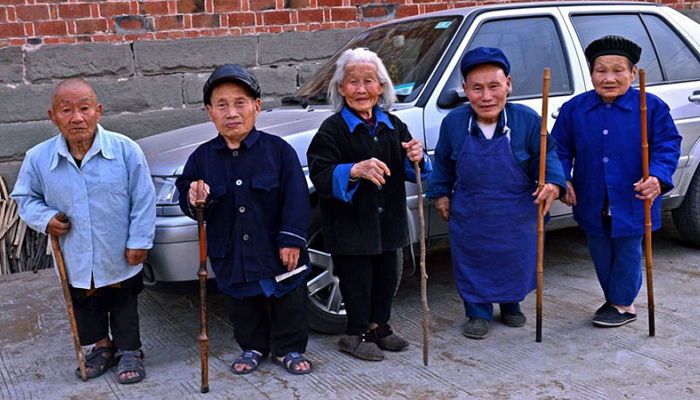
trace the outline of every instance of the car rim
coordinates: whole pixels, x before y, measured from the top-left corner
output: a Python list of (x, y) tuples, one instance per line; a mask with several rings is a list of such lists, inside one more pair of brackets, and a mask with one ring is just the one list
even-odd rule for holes
[(309, 240), (310, 245), (317, 248), (309, 248), (308, 251), (312, 268), (312, 278), (308, 281), (307, 286), (310, 300), (316, 308), (328, 313), (341, 316), (345, 316), (345, 310), (342, 299), (342, 295), (339, 288), (339, 280), (333, 273), (333, 265), (330, 253), (325, 252), (317, 249), (321, 241), (320, 232), (316, 232)]

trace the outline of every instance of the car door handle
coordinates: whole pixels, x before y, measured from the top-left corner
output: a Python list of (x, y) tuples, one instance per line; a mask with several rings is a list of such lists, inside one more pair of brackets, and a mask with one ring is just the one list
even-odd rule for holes
[(693, 92), (688, 98), (689, 101), (695, 103), (700, 104), (700, 90), (697, 90)]
[(560, 107), (558, 107), (557, 110), (551, 113), (551, 117), (554, 119), (556, 119), (558, 117), (560, 109), (562, 108)]

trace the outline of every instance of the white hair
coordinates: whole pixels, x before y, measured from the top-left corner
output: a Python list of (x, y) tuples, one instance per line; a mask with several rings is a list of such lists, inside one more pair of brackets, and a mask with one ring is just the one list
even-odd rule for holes
[(336, 69), (329, 83), (328, 92), (328, 98), (336, 112), (341, 110), (345, 104), (344, 99), (337, 87), (341, 85), (345, 74), (345, 68), (349, 65), (359, 63), (370, 63), (375, 65), (377, 70), (378, 80), (383, 86), (383, 92), (379, 100), (378, 104), (388, 111), (393, 105), (396, 100), (394, 87), (385, 66), (377, 54), (365, 48), (346, 49), (336, 62)]

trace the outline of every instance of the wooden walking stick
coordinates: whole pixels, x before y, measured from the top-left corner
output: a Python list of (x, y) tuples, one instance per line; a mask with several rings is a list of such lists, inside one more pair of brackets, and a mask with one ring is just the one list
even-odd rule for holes
[(429, 310), (427, 296), (427, 285), (426, 258), (425, 235), (425, 221), (423, 205), (423, 190), (419, 162), (413, 162), (416, 175), (416, 179), (418, 202), (419, 230), (420, 258), (421, 280), (421, 299), (423, 314), (423, 319), (422, 323), (423, 331), (423, 364), (428, 367), (429, 355)]
[[(537, 280), (536, 313), (536, 342), (542, 342), (542, 323), (543, 301), (543, 266), (544, 244), (544, 202), (540, 202), (538, 207), (537, 246), (537, 270), (536, 274)], [(540, 137), (540, 156), (538, 186), (538, 194), (542, 191), (545, 185), (546, 175), (547, 134), (548, 101), (550, 82), (550, 69), (545, 67), (543, 79), (543, 92)]]
[(200, 334), (198, 338), (200, 345), (201, 373), (201, 393), (206, 393), (209, 391), (208, 380), (208, 349), (206, 297), (207, 298), (206, 282), (207, 280), (207, 267), (206, 263), (207, 255), (205, 226), (204, 225), (204, 210), (205, 200), (203, 195), (204, 189), (204, 180), (198, 180), (195, 204), (196, 215), (198, 224), (199, 244), (199, 265), (198, 274), (200, 289)]
[[(645, 227), (644, 241), (645, 245), (646, 272), (647, 284), (648, 311), (649, 336), (655, 336), (655, 306), (653, 284), (653, 270), (652, 241), (651, 200), (645, 198), (644, 203)], [(649, 180), (649, 157), (647, 131), (647, 111), (645, 81), (645, 69), (639, 70), (640, 84), (640, 95), (641, 135), (642, 157), (643, 181)]]
[[(58, 239), (56, 235), (50, 235), (54, 259), (55, 259), (61, 283), (68, 316), (71, 333), (79, 369), (81, 380), (88, 381), (84, 357), (80, 343), (78, 333), (77, 323), (76, 319), (71, 295), (70, 293), (68, 277), (63, 257)], [(68, 217), (62, 212), (54, 216), (57, 220), (63, 223), (68, 222)]]

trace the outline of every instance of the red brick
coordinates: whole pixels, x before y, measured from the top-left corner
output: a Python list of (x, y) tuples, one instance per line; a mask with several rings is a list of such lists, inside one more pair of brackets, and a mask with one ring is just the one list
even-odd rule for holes
[(44, 38), (44, 43), (49, 44), (72, 44), (77, 42), (77, 40), (73, 37), (51, 37), (47, 38)]
[(85, 18), (89, 18), (91, 15), (90, 5), (86, 3), (73, 3), (69, 4), (58, 4), (58, 16), (62, 19), (70, 19)]
[(455, 2), (454, 5), (455, 8), (459, 8), (476, 6), (478, 4), (475, 2), (472, 1), (468, 2)]
[(185, 36), (184, 31), (180, 30), (179, 31), (163, 32), (156, 32), (155, 35), (155, 39), (159, 40), (162, 39), (175, 39), (184, 38)]
[(213, 0), (213, 12), (220, 12), (241, 11), (242, 9), (241, 4), (241, 0)]
[(28, 5), (26, 6), (19, 6), (15, 7), (15, 11), (18, 19), (24, 21), (38, 21), (45, 20), (49, 19), (49, 7), (46, 5)]
[(300, 9), (301, 8), (307, 8), (311, 6), (310, 4), (310, 0), (286, 0), (285, 3), (285, 7), (288, 8)]
[(343, 4), (343, 0), (317, 0), (317, 3), (318, 7), (341, 7)]
[(183, 15), (170, 15), (172, 16), (154, 17), (154, 29), (158, 31), (173, 30), (184, 29)]
[(307, 22), (323, 22), (323, 11), (319, 9), (309, 9), (305, 10), (298, 10), (298, 20), (300, 23)]
[(385, 6), (378, 6), (376, 7), (367, 7), (361, 8), (362, 18), (386, 18), (390, 15), (391, 9)]
[(192, 15), (192, 25), (194, 28), (213, 27), (220, 27), (219, 20), (219, 14), (201, 14), (199, 15)]
[(0, 6), (0, 22), (6, 22), (7, 20), (7, 8), (5, 7)]
[(250, 3), (250, 9), (253, 11), (258, 11), (275, 10), (276, 6), (276, 0), (251, 0)]
[(34, 28), (34, 24), (30, 22), (26, 22), (28, 23), (24, 23), (24, 28), (25, 36), (34, 36), (35, 34)]
[(119, 16), (113, 18), (114, 24), (114, 29), (120, 28), (120, 29), (125, 31), (124, 34), (141, 34), (141, 31), (145, 31), (149, 30), (149, 18), (144, 16), (128, 15), (130, 16)]
[(278, 25), (289, 24), (291, 20), (290, 19), (290, 11), (267, 11), (263, 13), (263, 20), (265, 25)]
[(129, 2), (111, 2), (107, 3), (100, 4), (100, 15), (103, 17), (108, 17), (120, 15), (126, 15), (130, 14), (130, 6)]
[(67, 29), (65, 21), (41, 21), (39, 22), (35, 22), (34, 25), (35, 35), (40, 36), (51, 36), (66, 35)]
[(399, 6), (396, 13), (396, 17), (399, 18), (416, 15), (419, 13), (419, 9), (418, 5), (402, 5), (400, 6)]
[(168, 1), (145, 1), (141, 0), (143, 1), (139, 1), (139, 14), (144, 15), (161, 15), (168, 14)]
[(331, 21), (344, 21), (355, 20), (356, 16), (355, 15), (355, 8), (347, 7), (342, 8), (335, 8), (331, 9)]
[(204, 12), (204, 0), (177, 0), (177, 13), (197, 13)]
[(106, 32), (108, 28), (106, 19), (82, 19), (75, 21), (76, 25), (76, 34), (80, 35), (83, 34), (91, 34), (97, 32)]
[(257, 33), (254, 27), (243, 27), (245, 28), (241, 28), (237, 29), (238, 33), (239, 34), (243, 34), (245, 35)]
[(5, 5), (18, 4), (24, 4), (27, 2), (24, 0), (3, 0), (3, 4)]
[(24, 31), (22, 23), (0, 23), (0, 37), (20, 37), (24, 36)]
[(228, 19), (228, 26), (233, 27), (246, 26), (250, 26), (255, 25), (255, 13), (250, 12), (248, 13), (237, 13), (229, 14)]
[(429, 5), (425, 5), (426, 11), (427, 12), (431, 12), (444, 10), (448, 9), (448, 5), (446, 4), (431, 4)]

